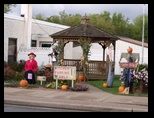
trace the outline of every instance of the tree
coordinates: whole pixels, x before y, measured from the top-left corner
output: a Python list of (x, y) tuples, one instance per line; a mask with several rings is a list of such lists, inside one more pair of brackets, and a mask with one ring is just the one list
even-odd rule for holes
[[(143, 22), (143, 15), (139, 15), (141, 16), (137, 16), (133, 21), (134, 25), (134, 29), (135, 35), (132, 36), (137, 40), (140, 40), (141, 42), (142, 38), (142, 34)], [(145, 35), (144, 39), (145, 37), (145, 42), (148, 42), (148, 15), (145, 14), (145, 18), (144, 29), (145, 27), (144, 32), (144, 37)]]
[(129, 23), (128, 24), (129, 18), (125, 18), (125, 16), (121, 13), (116, 14), (118, 13), (114, 13), (112, 17), (112, 21), (114, 26), (115, 26), (116, 31), (116, 35), (122, 36), (126, 36), (127, 34), (127, 27)]
[(45, 21), (45, 18), (43, 14), (38, 14), (34, 16), (34, 19)]
[(7, 13), (11, 11), (11, 7), (16, 7), (16, 4), (4, 4), (4, 13)]

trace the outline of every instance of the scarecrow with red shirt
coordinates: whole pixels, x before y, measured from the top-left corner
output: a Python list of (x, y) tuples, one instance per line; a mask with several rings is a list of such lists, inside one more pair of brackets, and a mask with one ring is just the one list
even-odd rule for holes
[(28, 82), (30, 84), (36, 84), (35, 75), (35, 74), (38, 70), (38, 68), (37, 61), (35, 59), (36, 55), (32, 52), (28, 54), (29, 58), (30, 59), (26, 61), (25, 68), (26, 72), (25, 73), (25, 78)]

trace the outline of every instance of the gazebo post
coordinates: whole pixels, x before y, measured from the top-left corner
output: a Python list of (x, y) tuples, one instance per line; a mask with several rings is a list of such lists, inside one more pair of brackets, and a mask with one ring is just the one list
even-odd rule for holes
[(103, 62), (105, 59), (105, 46), (103, 46)]

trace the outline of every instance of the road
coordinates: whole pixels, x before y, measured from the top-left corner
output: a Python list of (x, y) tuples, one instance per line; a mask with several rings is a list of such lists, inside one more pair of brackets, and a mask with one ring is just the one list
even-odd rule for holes
[(28, 106), (14, 105), (4, 104), (4, 112), (88, 112), (86, 111), (72, 110), (66, 109), (62, 109), (52, 108), (48, 108), (36, 107)]

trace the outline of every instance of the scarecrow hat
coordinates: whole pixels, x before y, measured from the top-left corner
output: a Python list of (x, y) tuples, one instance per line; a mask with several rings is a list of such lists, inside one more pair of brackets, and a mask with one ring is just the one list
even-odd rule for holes
[(36, 54), (35, 54), (32, 52), (28, 54), (28, 56), (33, 55), (36, 57)]

